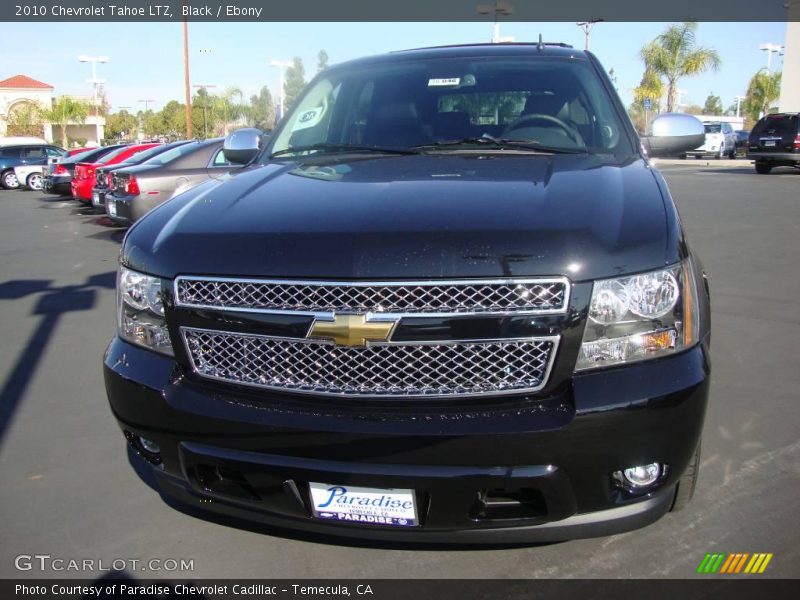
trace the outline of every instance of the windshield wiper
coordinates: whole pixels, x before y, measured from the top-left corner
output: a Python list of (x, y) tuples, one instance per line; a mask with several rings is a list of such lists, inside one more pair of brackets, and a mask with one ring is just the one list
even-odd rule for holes
[(272, 153), (269, 158), (295, 153), (317, 151), (321, 152), (340, 151), (371, 152), (378, 153), (406, 155), (419, 153), (419, 149), (409, 148), (391, 147), (364, 145), (360, 145), (337, 143), (317, 143), (312, 145), (300, 146), (294, 146), (281, 150)]
[(544, 146), (536, 140), (523, 140), (504, 138), (497, 138), (488, 134), (484, 134), (478, 138), (471, 137), (458, 140), (449, 140), (439, 141), (419, 146), (420, 149), (432, 149), (451, 147), (482, 145), (489, 145), (501, 149), (527, 149), (545, 153), (583, 154), (587, 152), (587, 149), (555, 147)]

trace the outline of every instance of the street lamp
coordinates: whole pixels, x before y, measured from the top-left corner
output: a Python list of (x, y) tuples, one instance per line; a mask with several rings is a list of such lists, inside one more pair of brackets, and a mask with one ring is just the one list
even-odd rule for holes
[(510, 16), (514, 11), (513, 6), (508, 2), (501, 0), (495, 0), (493, 4), (481, 4), (476, 7), (477, 13), (483, 15), (493, 14), (494, 21), (492, 43), (498, 43), (508, 41), (513, 41), (513, 38), (502, 38), (500, 35), (500, 28), (498, 20), (498, 16)]
[[(207, 117), (208, 97), (207, 93), (203, 103), (204, 125), (204, 138), (208, 138), (208, 122)], [(208, 88), (214, 88), (217, 86), (213, 84), (199, 84), (197, 85), (193, 85), (194, 88), (203, 89), (207, 92)]]
[(779, 44), (766, 43), (760, 45), (759, 48), (762, 51), (767, 51), (767, 70), (771, 72), (771, 57), (773, 53), (779, 54), (783, 50), (783, 46)]
[(746, 97), (746, 96), (741, 95), (737, 95), (736, 97), (735, 95), (736, 107), (736, 118), (740, 117), (740, 111), (741, 101), (747, 98)]
[(99, 84), (104, 83), (105, 79), (98, 79), (96, 73), (96, 63), (107, 63), (110, 59), (106, 56), (89, 56), (85, 54), (78, 56), (78, 60), (83, 63), (90, 62), (92, 66), (92, 78), (86, 81), (93, 84), (93, 106), (97, 109), (98, 95), (98, 88)]
[(270, 60), (269, 62), (270, 66), (275, 67), (279, 69), (279, 96), (280, 100), (279, 104), (280, 108), (279, 114), (276, 121), (281, 119), (283, 117), (285, 109), (285, 97), (284, 84), (285, 68), (293, 66), (293, 62), (285, 60)]
[(592, 19), (592, 20), (581, 22), (577, 22), (576, 25), (580, 27), (584, 31), (585, 41), (585, 50), (589, 51), (590, 45), (590, 37), (591, 31), (594, 25), (599, 22), (603, 21), (605, 19)]

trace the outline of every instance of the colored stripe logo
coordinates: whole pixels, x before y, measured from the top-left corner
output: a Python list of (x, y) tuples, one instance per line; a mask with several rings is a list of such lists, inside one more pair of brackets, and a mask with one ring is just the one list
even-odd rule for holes
[(773, 557), (773, 553), (707, 553), (696, 570), (697, 574), (763, 574), (767, 566)]

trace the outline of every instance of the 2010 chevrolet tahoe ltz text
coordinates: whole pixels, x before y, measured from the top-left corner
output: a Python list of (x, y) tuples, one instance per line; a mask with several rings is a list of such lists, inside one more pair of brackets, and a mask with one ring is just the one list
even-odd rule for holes
[(339, 536), (418, 542), (531, 542), (610, 534), (643, 526), (688, 503), (697, 478), (701, 435), (709, 388), (709, 297), (705, 274), (682, 233), (679, 217), (664, 180), (647, 158), (668, 151), (685, 151), (703, 142), (703, 124), (687, 114), (657, 118), (651, 136), (639, 138), (596, 57), (560, 44), (463, 45), (413, 50), (343, 63), (317, 74), (265, 144), (257, 130), (238, 130), (224, 142), (227, 159), (247, 165), (220, 181), (212, 179), (154, 209), (130, 229), (123, 244), (118, 283), (118, 332), (104, 356), (106, 391), (137, 468), (150, 468), (165, 498), (252, 522)]

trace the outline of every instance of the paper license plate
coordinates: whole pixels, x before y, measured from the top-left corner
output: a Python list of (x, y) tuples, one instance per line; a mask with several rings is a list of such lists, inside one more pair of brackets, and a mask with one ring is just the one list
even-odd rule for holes
[(419, 525), (418, 521), (413, 489), (381, 489), (309, 482), (314, 516), (323, 520), (358, 524), (403, 527), (413, 527)]
[(107, 213), (111, 216), (116, 216), (116, 203), (113, 201), (107, 201), (106, 205), (107, 211)]
[(92, 192), (92, 204), (97, 207), (100, 207), (100, 202), (99, 193), (97, 192)]

